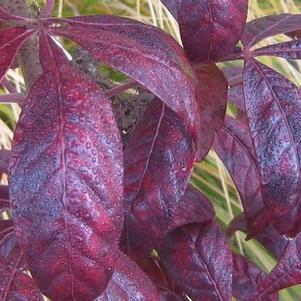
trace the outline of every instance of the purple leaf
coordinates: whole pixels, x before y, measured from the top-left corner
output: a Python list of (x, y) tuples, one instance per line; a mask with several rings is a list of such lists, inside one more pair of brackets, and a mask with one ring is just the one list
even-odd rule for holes
[(202, 139), (200, 127), (201, 126), (195, 88), (196, 80), (190, 65), (180, 45), (170, 36), (158, 28), (129, 19), (113, 16), (104, 16), (98, 16), (80, 17), (65, 19), (51, 19), (44, 22), (50, 26), (56, 22), (61, 25), (54, 25), (48, 29), (51, 34), (65, 37), (72, 40), (89, 51), (95, 58), (117, 69), (130, 77), (148, 89), (158, 97), (174, 111), (175, 111), (182, 120), (187, 126), (194, 140), (197, 136), (201, 144)]
[(119, 300), (126, 301), (152, 301), (159, 300), (159, 297), (155, 288), (149, 278), (138, 267), (129, 257), (120, 252), (118, 261), (116, 263), (115, 270), (113, 274), (112, 278), (103, 294), (94, 301), (115, 301)]
[[(0, 243), (1, 245), (1, 241), (6, 235), (14, 230), (13, 226), (13, 222), (10, 218), (9, 220), (0, 220)], [(1, 205), (1, 199), (0, 201), (0, 207)], [(1, 214), (1, 209), (0, 212)]]
[(160, 255), (162, 259), (163, 265), (168, 273), (185, 292), (188, 296), (194, 300), (223, 301), (230, 301), (232, 296), (231, 290), (232, 284), (232, 259), (230, 250), (225, 237), (223, 233), (213, 220), (212, 222), (200, 224), (192, 224), (188, 226), (177, 229), (167, 235), (164, 240), (160, 251)]
[(36, 31), (28, 29), (24, 26), (25, 27), (10, 28), (0, 29), (0, 82), (3, 77), (13, 62), (20, 48), (26, 39), (27, 39)]
[(228, 0), (224, 1), (212, 0), (177, 0), (177, 18), (179, 23), (182, 40), (187, 55), (192, 62), (199, 62), (211, 60), (218, 60), (234, 52), (235, 47), (241, 36), (246, 21), (248, 5), (248, 0)]
[[(227, 117), (223, 128), (217, 133), (213, 148), (226, 166), (240, 194), (244, 209), (247, 225), (249, 237), (251, 237), (262, 230), (265, 226), (265, 209), (262, 192), (262, 187), (256, 159), (248, 126), (243, 122), (239, 120)], [(248, 180), (252, 178), (252, 182)]]
[(8, 192), (8, 186), (4, 185), (0, 185), (0, 198), (2, 199), (6, 199), (7, 201), (9, 197)]
[(288, 59), (300, 59), (301, 57), (301, 40), (292, 40), (294, 41), (285, 42), (271, 45), (261, 48), (254, 50), (252, 53), (253, 56), (276, 56)]
[(195, 159), (193, 144), (192, 139), (187, 129), (176, 114), (163, 103), (156, 98), (149, 106), (135, 130), (125, 151), (125, 205), (127, 209), (128, 219), (128, 224), (126, 225), (127, 237), (127, 243), (134, 244), (139, 240), (140, 248), (143, 242), (143, 248), (147, 250), (158, 247), (163, 236), (169, 227), (172, 219), (178, 207), (186, 188), (188, 181)]
[(166, 6), (173, 16), (177, 19), (177, 4), (178, 0), (161, 0), (162, 3)]
[(300, 21), (301, 23), (301, 14), (296, 15), (290, 14), (281, 14), (277, 15), (267, 16), (260, 18), (254, 20), (246, 24), (244, 32), (241, 40), (245, 47), (251, 47), (259, 42), (264, 39), (272, 36), (297, 30), (301, 28)]
[(301, 238), (300, 233), (296, 238), (290, 241), (286, 249), (284, 254), (270, 274), (265, 277), (259, 284), (256, 292), (248, 301), (267, 300), (266, 297), (282, 289), (301, 283)]
[(0, 6), (0, 20), (23, 20), (28, 21), (28, 19), (23, 17), (12, 14), (8, 12)]
[(0, 244), (0, 299), (4, 301), (14, 301), (18, 300), (27, 301), (42, 301), (43, 299), (42, 295), (31, 277), (21, 271), (23, 267), (22, 253), (20, 248), (16, 245), (16, 239), (14, 235), (9, 234), (4, 242), (3, 239)]
[(291, 82), (275, 71), (260, 63), (251, 58), (245, 65), (244, 76), (244, 90), (246, 110), (247, 115), (254, 147), (256, 153), (264, 203), (273, 218), (272, 223), (281, 234), (294, 235), (300, 231), (300, 219), (301, 215), (300, 208), (300, 184), (301, 186), (300, 163), (299, 159), (301, 154), (300, 142), (301, 144), (301, 101), (298, 88)]
[(0, 149), (0, 174), (1, 172), (3, 173), (7, 173), (8, 171), (9, 162), (10, 158), (10, 151), (5, 149)]
[(177, 228), (188, 224), (199, 223), (203, 223), (211, 221), (214, 216), (214, 209), (210, 201), (198, 190), (192, 186), (193, 185), (188, 184), (184, 195), (179, 205), (169, 226), (168, 231), (171, 231)]
[[(248, 300), (254, 293), (258, 285), (266, 275), (266, 274), (253, 264), (249, 262), (243, 257), (234, 253), (232, 254), (233, 260), (233, 286), (232, 288), (233, 296), (243, 301)], [(279, 299), (278, 292), (271, 295), (267, 295), (265, 301), (278, 301)]]
[(195, 72), (199, 83), (197, 88), (199, 107), (199, 113), (201, 120), (201, 130), (202, 136), (201, 143), (198, 147), (197, 160), (203, 160), (212, 146), (215, 134), (222, 126), (223, 124), (226, 111), (228, 85), (227, 81), (222, 71), (214, 64), (202, 64), (195, 67)]
[(51, 39), (42, 33), (40, 45), (40, 60), (42, 64), (43, 73), (31, 90), (20, 117), (15, 134), (10, 169), (10, 193), (16, 233), (32, 274), (43, 293), (53, 299), (65, 300), (76, 299), (84, 301), (96, 298), (106, 287), (113, 273), (114, 263), (123, 221), (122, 199), (123, 195), (123, 166), (122, 149), (119, 133), (109, 101), (95, 83), (71, 66), (62, 52)]

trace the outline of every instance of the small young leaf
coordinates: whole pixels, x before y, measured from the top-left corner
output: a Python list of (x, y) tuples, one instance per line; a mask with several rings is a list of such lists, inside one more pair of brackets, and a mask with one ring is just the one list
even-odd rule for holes
[(159, 301), (159, 297), (156, 289), (150, 280), (136, 264), (127, 256), (120, 252), (118, 261), (116, 263), (115, 269), (112, 278), (103, 294), (94, 301), (115, 301), (119, 300), (126, 301)]
[[(50, 26), (49, 31), (51, 34), (65, 37), (72, 40), (89, 51), (95, 58), (115, 68), (129, 76), (148, 89), (158, 97), (174, 111), (188, 127), (189, 131), (194, 139), (198, 137), (201, 142), (200, 120), (195, 88), (196, 79), (182, 48), (173, 38), (154, 26), (150, 26), (134, 20), (120, 17), (102, 15), (104, 16), (94, 16), (78, 17), (66, 19), (56, 19), (43, 21)], [(50, 27), (55, 22), (61, 25)]]
[(298, 88), (291, 82), (275, 71), (260, 63), (253, 59), (249, 59), (245, 64), (244, 77), (244, 90), (246, 110), (251, 135), (258, 164), (258, 168), (262, 185), (263, 200), (273, 218), (272, 222), (280, 234), (294, 235), (299, 232), (301, 228), (300, 215), (301, 206), (300, 193), (301, 177), (300, 173), (301, 137), (301, 101)]
[[(258, 285), (266, 275), (266, 274), (253, 264), (249, 262), (242, 256), (232, 253), (233, 261), (233, 286), (232, 288), (233, 296), (237, 298), (242, 301), (248, 300), (254, 293)], [(273, 293), (275, 294), (267, 295), (265, 301), (278, 301), (279, 299), (278, 293)]]
[[(179, 25), (183, 44), (187, 55), (192, 62), (198, 62), (221, 59), (227, 55), (233, 53), (235, 47), (241, 36), (246, 21), (248, 5), (248, 0), (229, 0), (225, 1), (209, 0), (190, 0), (188, 1), (176, 0), (177, 10), (177, 18)], [(168, 2), (169, 5), (173, 10), (175, 6)]]
[(169, 227), (174, 214), (178, 207), (186, 188), (188, 181), (195, 159), (193, 144), (192, 139), (187, 129), (176, 114), (158, 99), (154, 99), (143, 116), (140, 123), (138, 123), (134, 132), (125, 151), (125, 205), (127, 209), (128, 219), (128, 223), (126, 227), (128, 243), (132, 244), (137, 240), (144, 244), (145, 249), (149, 250), (153, 248), (158, 247), (163, 236)]
[(20, 117), (15, 134), (11, 160), (9, 186), (16, 233), (32, 274), (44, 294), (55, 300), (91, 300), (99, 295), (106, 287), (113, 273), (114, 263), (123, 221), (122, 199), (123, 195), (123, 166), (122, 149), (119, 133), (109, 101), (94, 82), (71, 66), (62, 52), (51, 38), (41, 33), (40, 54), (43, 73), (31, 90)]
[(162, 259), (163, 265), (168, 273), (177, 283), (180, 288), (182, 288), (187, 295), (194, 300), (226, 301), (230, 301), (232, 296), (231, 290), (232, 284), (232, 262), (231, 253), (225, 237), (223, 233), (214, 221), (202, 224), (192, 224), (188, 226), (179, 228), (173, 231), (166, 236), (160, 250), (160, 255)]
[(289, 14), (281, 14), (279, 15), (275, 15), (262, 17), (254, 20), (246, 24), (244, 32), (241, 40), (245, 47), (251, 47), (259, 42), (264, 39), (272, 36), (297, 30), (301, 28), (300, 21), (301, 23), (301, 14), (297, 15)]
[(261, 48), (255, 50), (251, 53), (255, 56), (276, 56), (288, 59), (301, 59), (301, 40), (292, 40), (294, 41), (285, 42), (271, 45)]
[(25, 27), (19, 27), (15, 28), (10, 28), (0, 29), (0, 82), (7, 71), (10, 67), (14, 60), (20, 48), (25, 41), (36, 31), (30, 30)]

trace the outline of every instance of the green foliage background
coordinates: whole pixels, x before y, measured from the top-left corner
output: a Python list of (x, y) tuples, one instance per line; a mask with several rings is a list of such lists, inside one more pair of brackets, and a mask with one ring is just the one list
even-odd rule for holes
[[(165, 8), (161, 4), (159, 0), (57, 0), (54, 15), (59, 16), (70, 16), (88, 14), (109, 14), (125, 16), (139, 20), (162, 28), (171, 34), (180, 42), (177, 24)], [(218, 221), (225, 230), (231, 219), (242, 211), (242, 206), (236, 189), (224, 166), (214, 152), (210, 152), (207, 158), (203, 163), (195, 165), (195, 169), (191, 179), (192, 184), (204, 192), (212, 201), (215, 207)], [(246, 256), (265, 271), (269, 271), (275, 266), (276, 262), (274, 258), (257, 242), (253, 240), (246, 242), (244, 233), (236, 233), (231, 239), (233, 251), (238, 252)], [(249, 13), (249, 20), (269, 14), (288, 13), (301, 13), (301, 0), (250, 0)], [(0, 148), (10, 148), (14, 130), (20, 111), (19, 105), (14, 104), (0, 104)], [(262, 58), (265, 63), (271, 66), (284, 74), (300, 86), (301, 82), (300, 72), (301, 66), (299, 62), (286, 61), (282, 59)], [(296, 301), (301, 299), (301, 286), (294, 287), (281, 291), (281, 301)], [(17, 88), (20, 92), (24, 90), (24, 83), (19, 69), (14, 70), (10, 70), (7, 77), (14, 82)], [(285, 36), (277, 36), (261, 43), (263, 45), (284, 40)], [(115, 82), (120, 80), (119, 74), (106, 68), (106, 72)], [(44, 1), (41, 0), (37, 1), (30, 1), (28, 5), (38, 5), (42, 7)], [(6, 182), (5, 177), (1, 182)], [(0, 90), (0, 94), (6, 92)]]

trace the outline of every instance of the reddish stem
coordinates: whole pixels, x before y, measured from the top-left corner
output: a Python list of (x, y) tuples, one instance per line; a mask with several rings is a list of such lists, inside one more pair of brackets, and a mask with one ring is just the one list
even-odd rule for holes
[(13, 84), (10, 81), (5, 78), (3, 78), (2, 82), (1, 80), (1, 85), (9, 91), (7, 92), (13, 93), (17, 93), (17, 91)]
[(6, 94), (0, 95), (0, 103), (17, 103), (21, 105), (23, 105), (26, 99), (25, 95), (22, 93), (9, 93), (11, 94)]
[(139, 85), (136, 81), (129, 81), (129, 82), (122, 85), (117, 86), (109, 90), (105, 91), (105, 96), (109, 98), (117, 95), (120, 94), (125, 91), (134, 87), (135, 87)]
[(53, 10), (54, 6), (54, 2), (56, 1), (53, 0), (46, 0), (46, 2), (43, 13), (43, 17), (46, 18), (51, 17)]

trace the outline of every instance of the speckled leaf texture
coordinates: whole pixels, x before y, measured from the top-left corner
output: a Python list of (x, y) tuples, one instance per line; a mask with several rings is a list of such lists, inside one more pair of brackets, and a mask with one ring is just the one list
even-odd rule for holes
[(286, 42), (270, 45), (256, 50), (252, 52), (254, 56), (275, 56), (284, 58), (289, 59), (301, 59), (301, 40), (294, 40), (292, 41)]
[(242, 42), (245, 47), (251, 47), (259, 42), (264, 39), (272, 36), (297, 30), (301, 28), (300, 21), (301, 23), (301, 15), (283, 14), (278, 15), (267, 16), (260, 18), (254, 20), (248, 23), (245, 27), (243, 35), (241, 39)]
[(232, 282), (232, 270), (231, 253), (226, 238), (215, 222), (213, 221), (205, 225), (195, 224), (187, 226), (172, 232), (166, 237), (162, 246), (161, 256), (166, 269), (177, 283), (193, 300), (208, 301), (230, 301), (232, 294), (231, 290)]
[(14, 234), (10, 233), (3, 239), (1, 239), (0, 252), (0, 297), (1, 301), (43, 301), (42, 295), (38, 289), (32, 278), (23, 272), (23, 268), (22, 253), (20, 248), (18, 247), (16, 238)]
[[(247, 301), (254, 293), (259, 283), (265, 278), (267, 274), (262, 271), (256, 266), (252, 263), (246, 260), (243, 256), (233, 253), (233, 286), (232, 290), (235, 297), (242, 301)], [(270, 295), (268, 293), (264, 300), (267, 301), (278, 301), (279, 299), (278, 293), (274, 293)]]
[(20, 117), (15, 134), (10, 169), (10, 194), (16, 233), (33, 276), (44, 294), (55, 300), (93, 300), (105, 289), (114, 271), (114, 264), (123, 222), (122, 198), (123, 194), (123, 162), (122, 149), (119, 134), (109, 101), (95, 83), (72, 67), (62, 52), (51, 39), (42, 34), (40, 51), (43, 73), (31, 90)]
[(185, 191), (192, 168), (195, 161), (193, 142), (188, 130), (176, 114), (158, 99), (154, 99), (140, 121), (137, 125), (124, 154), (125, 160), (125, 205), (127, 213), (127, 222), (126, 227), (128, 243), (133, 244), (139, 242), (144, 244), (143, 248), (149, 251), (153, 248), (159, 246), (162, 238), (169, 227), (175, 212), (178, 208), (180, 202)]
[(244, 90), (246, 111), (258, 164), (262, 188), (264, 203), (273, 217), (271, 221), (280, 233), (292, 236), (300, 231), (300, 219), (301, 215), (300, 208), (300, 178), (301, 108), (301, 101), (298, 88), (291, 82), (275, 71), (253, 59), (249, 59), (245, 64), (244, 75)]
[[(240, 38), (243, 31), (247, 16), (248, 0), (226, 0), (222, 1), (214, 0), (176, 0), (177, 10), (177, 18), (180, 28), (181, 36), (185, 51), (191, 62), (199, 62), (211, 60), (218, 60), (234, 52), (235, 47)], [(168, 6), (173, 10), (174, 4), (167, 2)]]
[[(257, 161), (253, 147), (248, 125), (244, 122), (240, 120), (227, 117), (224, 124), (223, 128), (217, 133), (213, 147), (216, 152), (227, 168), (240, 194), (244, 209), (249, 237), (263, 230), (266, 223), (265, 213), (266, 209), (263, 200), (261, 179), (257, 165)], [(253, 179), (250, 183), (249, 179)]]
[(0, 149), (0, 176), (1, 178), (1, 173), (7, 173), (9, 164), (10, 156), (10, 151), (5, 149)]
[[(164, 239), (159, 253), (164, 267), (169, 275), (186, 294), (194, 300), (205, 301), (230, 301), (232, 295), (231, 291), (232, 279), (232, 263), (231, 252), (224, 234), (214, 220), (213, 212), (211, 203), (198, 191), (194, 187), (189, 186), (183, 198), (183, 203), (194, 203), (197, 210), (191, 211), (199, 214), (199, 220), (187, 218), (186, 225), (178, 228), (166, 235)], [(198, 199), (198, 205), (194, 202)]]
[(126, 301), (159, 301), (159, 296), (155, 287), (150, 280), (136, 264), (128, 257), (120, 252), (118, 261), (117, 261), (114, 273), (111, 280), (108, 285), (103, 295), (96, 299), (95, 301), (115, 301), (119, 300)]
[(53, 21), (60, 22), (61, 26), (50, 27), (49, 30), (52, 34), (62, 36), (72, 40), (89, 51), (96, 59), (108, 64), (129, 76), (147, 88), (157, 96), (174, 111), (175, 111), (186, 125), (194, 139), (199, 135), (199, 140), (202, 140), (200, 128), (200, 120), (195, 88), (195, 76), (181, 46), (170, 36), (161, 30), (153, 26), (147, 25), (137, 21), (115, 16), (104, 16), (77, 17), (75, 18), (56, 20)]
[[(8, 28), (0, 29), (0, 82), (3, 77), (13, 62), (20, 48), (26, 39), (28, 39), (34, 32), (34, 30), (30, 30), (25, 27)], [(2, 17), (0, 13), (0, 15), (0, 20)]]
[(301, 283), (301, 238), (300, 234), (290, 241), (283, 255), (280, 259), (276, 267), (272, 271), (269, 275), (268, 275), (260, 282), (252, 296), (250, 297), (248, 301), (266, 301), (268, 296), (282, 289)]

